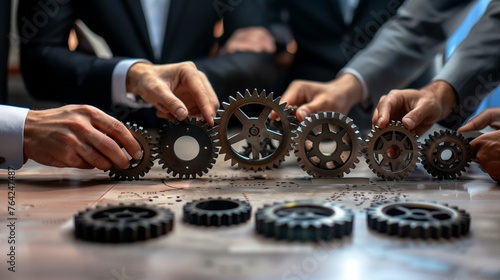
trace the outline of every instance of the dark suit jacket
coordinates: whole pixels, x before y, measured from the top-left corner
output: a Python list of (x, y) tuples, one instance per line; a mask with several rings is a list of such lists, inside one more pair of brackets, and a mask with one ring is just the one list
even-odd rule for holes
[[(163, 51), (160, 59), (156, 60), (153, 55), (143, 11), (139, 0), (86, 0), (46, 1), (54, 6), (45, 9), (38, 0), (24, 0), (19, 3), (18, 18), (18, 26), (23, 43), (21, 47), (21, 65), (27, 88), (35, 97), (60, 101), (68, 103), (85, 103), (108, 109), (111, 104), (111, 77), (115, 65), (124, 58), (144, 58), (159, 64), (169, 63), (191, 60), (207, 75), (221, 98), (234, 93), (229, 91), (258, 86), (273, 78), (266, 70), (272, 69), (271, 56), (243, 53), (212, 58), (207, 58), (215, 43), (223, 44), (233, 31), (241, 27), (261, 24), (261, 6), (255, 1), (244, 1), (233, 7), (236, 1), (220, 0), (213, 1), (199, 0), (171, 0)], [(112, 59), (100, 59), (91, 54), (79, 51), (72, 52), (68, 50), (67, 43), (69, 33), (76, 18), (80, 19), (93, 31), (105, 39), (114, 55)], [(219, 19), (220, 14), (224, 19), (224, 36), (218, 40), (213, 38), (214, 25)], [(37, 24), (37, 14), (46, 14), (45, 21)]]
[(288, 23), (298, 46), (296, 55), (288, 81), (296, 79), (304, 79), (318, 81), (328, 81), (333, 79), (341, 68), (360, 50), (364, 48), (372, 38), (376, 32), (396, 11), (404, 0), (360, 0), (353, 17), (352, 23), (347, 25), (343, 18), (339, 0), (316, 0), (312, 2), (299, 0), (268, 0), (269, 12), (269, 19), (271, 25), (279, 22), (282, 11), (286, 11), (289, 16)]
[(11, 0), (5, 0), (0, 2), (0, 65), (0, 104), (5, 104), (7, 101), (7, 85), (8, 57), (10, 40), (9, 39), (10, 24)]

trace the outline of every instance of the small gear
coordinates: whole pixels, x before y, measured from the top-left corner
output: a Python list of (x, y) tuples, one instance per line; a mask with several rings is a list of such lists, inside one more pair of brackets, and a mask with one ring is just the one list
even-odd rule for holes
[(300, 200), (292, 202), (277, 203), (270, 205), (266, 205), (258, 210), (255, 215), (256, 221), (256, 231), (262, 235), (280, 240), (297, 241), (325, 241), (343, 237), (351, 234), (353, 225), (354, 216), (352, 211), (341, 205), (331, 202), (319, 202), (311, 200)]
[(470, 215), (466, 212), (456, 207), (451, 207), (446, 204), (438, 204), (433, 202), (415, 201), (407, 200), (409, 201), (389, 201), (373, 203), (367, 211), (367, 223), (370, 228), (379, 232), (394, 236), (405, 238), (420, 238), (424, 239), (431, 238), (436, 239), (443, 238), (447, 239), (454, 237), (458, 238), (468, 233), (470, 226)]
[[(292, 135), (291, 126), (288, 120), (288, 110), (285, 103), (279, 103), (279, 98), (274, 99), (271, 92), (268, 96), (264, 90), (259, 94), (256, 89), (251, 94), (247, 89), (244, 95), (238, 92), (236, 98), (230, 97), (229, 103), (223, 102), (223, 110), (218, 111), (219, 116), (215, 121), (217, 125), (219, 138), (220, 153), (226, 154), (224, 160), (231, 159), (231, 165), (237, 165), (239, 169), (258, 171), (262, 171), (276, 167), (282, 162), (289, 153), (292, 148), (291, 142)], [(267, 155), (261, 155), (261, 143), (264, 143), (267, 139), (276, 141), (277, 147), (273, 152)], [(272, 111), (276, 112), (281, 120), (281, 129), (273, 129), (268, 126), (267, 121), (269, 115)], [(246, 139), (251, 147), (251, 153), (246, 156), (243, 152), (236, 152), (234, 145)], [(252, 104), (264, 107), (258, 116), (248, 116), (245, 112), (244, 107)], [(232, 118), (238, 120), (243, 127), (231, 135), (228, 131), (229, 122)]]
[(107, 243), (120, 243), (140, 241), (155, 238), (169, 233), (173, 228), (173, 213), (168, 209), (149, 205), (123, 204), (116, 205), (98, 206), (79, 213), (74, 216), (75, 236), (81, 239), (91, 241)]
[(355, 164), (359, 162), (358, 156), (360, 155), (362, 138), (358, 129), (351, 119), (341, 113), (329, 112), (318, 113), (306, 118), (300, 125), (297, 131), (297, 138), (295, 138), (295, 154), (300, 165), (307, 173), (317, 178), (339, 177), (343, 177), (344, 173), (348, 174)]
[(444, 131), (435, 132), (427, 138), (422, 146), (421, 152), (422, 156), (421, 161), (423, 166), (429, 174), (440, 179), (455, 179), (465, 172), (472, 158), (472, 150), (466, 139), (460, 134), (446, 130)]
[[(218, 150), (215, 143), (216, 139), (215, 133), (209, 129), (208, 125), (202, 121), (192, 118), (182, 121), (168, 122), (160, 132), (159, 139), (159, 152), (158, 156), (160, 164), (163, 164), (162, 168), (165, 169), (174, 176), (178, 175), (182, 178), (196, 178), (196, 174), (201, 177), (211, 169), (215, 163), (218, 155)], [(198, 152), (196, 156), (192, 158), (181, 158), (175, 150), (175, 145), (178, 141), (182, 141), (182, 137), (189, 137), (193, 139), (197, 142), (198, 146), (192, 148), (198, 148)]]
[(145, 176), (149, 171), (153, 165), (155, 157), (156, 149), (153, 142), (152, 143), (152, 138), (147, 131), (140, 127), (135, 124), (131, 125), (127, 121), (126, 126), (140, 145), (143, 152), (143, 157), (139, 160), (130, 159), (130, 167), (127, 169), (120, 169), (114, 166), (109, 170), (109, 176), (115, 179), (120, 180), (137, 180), (141, 177)]
[(183, 211), (184, 213), (183, 219), (186, 223), (203, 226), (213, 226), (217, 227), (222, 226), (228, 226), (243, 223), (250, 219), (251, 215), (251, 207), (247, 202), (229, 198), (209, 198), (206, 199), (195, 200), (184, 205)]
[(384, 130), (376, 126), (372, 130), (367, 139), (366, 160), (371, 170), (378, 176), (387, 180), (397, 180), (405, 178), (414, 170), (419, 159), (419, 145), (417, 141), (417, 137), (414, 132), (409, 131), (399, 122), (391, 121)]

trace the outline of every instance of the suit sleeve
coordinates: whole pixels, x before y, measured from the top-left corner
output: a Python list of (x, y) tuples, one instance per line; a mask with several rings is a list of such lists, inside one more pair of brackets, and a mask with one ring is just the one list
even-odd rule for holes
[(369, 91), (373, 104), (377, 104), (380, 97), (391, 90), (407, 86), (424, 72), (432, 62), (436, 54), (441, 50), (448, 35), (445, 29), (446, 23), (462, 10), (471, 1), (459, 0), (436, 1), (432, 0), (412, 0), (406, 2), (398, 11), (396, 15), (382, 27), (367, 48), (357, 54), (346, 67), (354, 69), (363, 77)]
[(116, 64), (124, 58), (100, 59), (93, 55), (78, 51), (71, 51), (67, 48), (70, 31), (76, 18), (74, 6), (74, 1), (52, 1), (24, 0), (19, 2), (17, 23), (20, 36), (21, 66), (24, 80), (27, 88), (32, 95), (37, 98), (57, 101), (65, 103), (90, 104), (105, 110), (111, 107), (111, 84), (112, 73)]
[(468, 36), (457, 48), (453, 53), (442, 69), (433, 80), (443, 80), (451, 84), (458, 94), (458, 105), (453, 113), (440, 123), (446, 126), (457, 129), (475, 110), (485, 96), (498, 85), (498, 81), (500, 81), (500, 32), (500, 1), (493, 0), (482, 17), (472, 28)]

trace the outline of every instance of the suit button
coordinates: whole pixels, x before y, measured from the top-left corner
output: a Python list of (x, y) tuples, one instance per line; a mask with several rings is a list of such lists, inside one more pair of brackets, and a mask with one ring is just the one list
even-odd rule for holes
[(6, 162), (5, 158), (1, 157), (0, 158), (0, 164), (4, 164)]

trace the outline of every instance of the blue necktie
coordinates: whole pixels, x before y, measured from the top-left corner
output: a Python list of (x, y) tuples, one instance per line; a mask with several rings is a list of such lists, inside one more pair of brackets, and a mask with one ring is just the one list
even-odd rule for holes
[[(472, 28), (479, 20), (486, 10), (491, 0), (477, 0), (477, 1), (472, 8), (462, 23), (457, 29), (453, 35), (448, 39), (445, 57), (447, 61), (449, 58), (457, 47), (466, 37)], [(484, 99), (473, 114), (469, 118), (473, 117), (487, 108), (496, 107), (500, 107), (500, 87), (498, 87), (493, 90), (491, 94)]]

